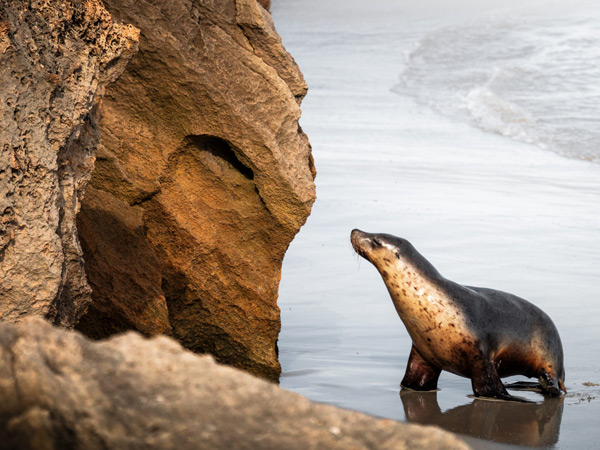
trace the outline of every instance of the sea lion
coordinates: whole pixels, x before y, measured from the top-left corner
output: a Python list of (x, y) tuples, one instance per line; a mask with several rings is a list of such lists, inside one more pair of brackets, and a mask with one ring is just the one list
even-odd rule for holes
[(405, 376), (400, 384), (404, 388), (422, 391), (435, 390), (442, 369), (470, 379), (475, 396), (515, 400), (506, 390), (500, 378), (516, 375), (538, 378), (542, 392), (549, 396), (559, 396), (561, 390), (565, 392), (562, 342), (554, 323), (543, 311), (529, 302), (512, 294), (486, 288), (463, 286), (445, 278), (406, 240), (387, 234), (371, 234), (354, 229), (351, 234), (351, 242), (356, 252), (375, 266), (382, 276), (396, 309), (413, 342)]

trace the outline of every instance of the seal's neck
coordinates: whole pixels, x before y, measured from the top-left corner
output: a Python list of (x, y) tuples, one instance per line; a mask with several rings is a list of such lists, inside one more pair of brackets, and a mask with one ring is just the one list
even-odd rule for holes
[(419, 267), (407, 266), (400, 267), (395, 270), (379, 270), (382, 276), (398, 313), (404, 322), (417, 321), (422, 322), (435, 319), (431, 313), (447, 304), (449, 300), (443, 290), (445, 280), (432, 265), (424, 265)]

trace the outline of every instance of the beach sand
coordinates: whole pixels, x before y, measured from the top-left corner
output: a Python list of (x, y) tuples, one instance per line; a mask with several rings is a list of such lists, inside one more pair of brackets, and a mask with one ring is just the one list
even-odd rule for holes
[[(488, 14), (491, 2), (463, 2), (460, 9), (435, 8), (435, 2), (399, 5), (392, 1), (378, 2), (295, 0), (277, 0), (272, 7), (277, 30), (304, 73), (310, 90), (302, 106), (301, 124), (312, 143), (317, 170), (317, 200), (309, 220), (290, 247), (284, 262), (279, 302), (282, 312), (282, 330), (279, 342), (280, 358), (284, 371), (280, 385), (315, 400), (394, 419), (432, 422), (460, 432), (505, 443), (562, 448), (588, 448), (599, 440), (600, 388), (600, 375), (600, 232), (600, 165), (564, 157), (505, 137), (485, 132), (437, 113), (407, 97), (391, 92), (403, 70), (406, 55), (427, 31), (439, 26), (441, 20), (452, 22), (468, 10), (473, 14)], [(512, 410), (483, 406), (471, 399), (471, 381), (443, 372), (436, 398), (417, 399), (428, 404), (425, 417), (410, 417), (411, 401), (399, 396), (399, 386), (412, 343), (375, 268), (355, 255), (348, 240), (352, 228), (397, 235), (408, 239), (445, 277), (462, 284), (489, 287), (514, 293), (538, 305), (552, 318), (560, 332), (564, 347), (568, 395), (560, 402), (542, 406), (516, 420)], [(479, 426), (473, 416), (488, 415), (490, 423)], [(523, 396), (543, 404), (542, 396), (531, 393)], [(460, 429), (461, 418), (473, 427), (471, 431)], [(485, 448), (484, 440), (476, 440), (474, 446)]]

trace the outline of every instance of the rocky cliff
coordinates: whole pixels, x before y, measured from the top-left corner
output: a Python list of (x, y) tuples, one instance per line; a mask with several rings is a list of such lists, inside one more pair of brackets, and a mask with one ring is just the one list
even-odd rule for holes
[(314, 170), (309, 142), (299, 126), (300, 103), (307, 89), (298, 67), (282, 45), (268, 12), (255, 0), (136, 0), (32, 1), (0, 1), (0, 176), (3, 188), (0, 199), (0, 317), (11, 322), (34, 313), (97, 338), (133, 328), (147, 335), (171, 334), (193, 351), (213, 353), (219, 360), (275, 380), (280, 372), (275, 346), (281, 324), (276, 302), (282, 259), (289, 244), (307, 218), (315, 197)]
[(211, 357), (192, 355), (169, 338), (161, 337), (148, 341), (133, 333), (99, 343), (90, 342), (78, 334), (57, 329), (37, 319), (31, 319), (20, 326), (0, 324), (0, 444), (4, 449), (62, 449), (178, 449), (304, 449), (308, 448), (349, 449), (451, 449), (467, 449), (466, 445), (452, 435), (437, 428), (402, 424), (311, 402), (299, 396), (231, 368), (215, 364)]
[(287, 247), (307, 217), (315, 197), (314, 174), (310, 145), (298, 124), (301, 100), (308, 90), (297, 65), (283, 47), (268, 13), (254, 0), (104, 0), (115, 21), (132, 24), (141, 30), (139, 51), (118, 81), (106, 90), (96, 166), (78, 221), (93, 302), (77, 328), (87, 335), (98, 338), (131, 328), (149, 335), (164, 333), (172, 335), (190, 350), (213, 353), (218, 360), (274, 380), (281, 373), (275, 348), (280, 326), (279, 310), (276, 303), (282, 260)]
[(72, 327), (90, 302), (90, 289), (86, 280), (75, 222), (85, 187), (90, 177), (94, 159), (93, 153), (98, 141), (98, 107), (104, 86), (117, 78), (137, 48), (138, 32), (134, 27), (115, 23), (99, 1), (49, 0), (24, 1), (0, 0), (0, 319), (7, 321), (18, 321), (26, 315), (43, 316), (66, 327)]

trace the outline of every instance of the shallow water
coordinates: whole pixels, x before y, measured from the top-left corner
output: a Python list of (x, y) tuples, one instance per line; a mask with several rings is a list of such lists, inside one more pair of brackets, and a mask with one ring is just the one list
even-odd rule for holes
[[(451, 8), (429, 0), (416, 2), (337, 0), (276, 0), (272, 9), (279, 33), (303, 71), (311, 90), (303, 105), (302, 125), (312, 142), (318, 173), (316, 202), (308, 222), (291, 245), (285, 259), (279, 299), (283, 325), (279, 343), (283, 374), (280, 385), (315, 400), (394, 419), (435, 424), (478, 439), (470, 441), (477, 448), (500, 448), (504, 445), (556, 448), (592, 448), (599, 440), (600, 386), (583, 385), (588, 382), (600, 384), (600, 329), (597, 325), (600, 314), (600, 165), (571, 158), (495, 133), (486, 132), (460, 114), (440, 111), (423, 100), (428, 88), (415, 86), (410, 93), (397, 88), (409, 68), (410, 56), (425, 38), (443, 29), (486, 20), (515, 20), (515, 5), (523, 2), (504, 3), (501, 11), (490, 2), (455, 2)], [(565, 352), (567, 397), (546, 401), (536, 393), (517, 394), (539, 402), (535, 405), (508, 404), (473, 399), (469, 380), (443, 372), (437, 394), (402, 393), (398, 389), (412, 344), (375, 269), (366, 260), (358, 260), (349, 243), (349, 233), (354, 228), (406, 237), (446, 277), (463, 284), (490, 287), (512, 292), (537, 304), (552, 317), (561, 335)], [(529, 19), (535, 23), (537, 10), (549, 10), (529, 3)]]

